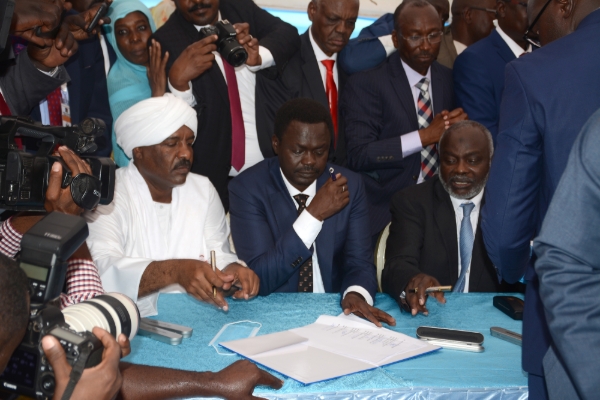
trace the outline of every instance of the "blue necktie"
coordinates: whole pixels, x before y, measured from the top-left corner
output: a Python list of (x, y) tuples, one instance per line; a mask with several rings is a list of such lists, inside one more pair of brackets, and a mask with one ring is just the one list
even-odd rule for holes
[(475, 206), (473, 203), (465, 203), (460, 206), (463, 208), (463, 216), (460, 229), (460, 239), (459, 243), (460, 247), (461, 271), (458, 279), (453, 289), (453, 292), (463, 292), (465, 287), (466, 274), (469, 268), (472, 255), (474, 237), (470, 217), (470, 215)]

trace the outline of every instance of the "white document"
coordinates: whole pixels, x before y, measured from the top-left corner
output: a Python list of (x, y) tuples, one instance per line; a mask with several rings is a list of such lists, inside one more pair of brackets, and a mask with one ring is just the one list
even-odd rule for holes
[(380, 328), (357, 317), (347, 316), (333, 316), (321, 315), (313, 324), (291, 330), (245, 339), (220, 343), (224, 347), (256, 362), (306, 384), (317, 382), (371, 369), (424, 354), (439, 349), (439, 347), (385, 328)]

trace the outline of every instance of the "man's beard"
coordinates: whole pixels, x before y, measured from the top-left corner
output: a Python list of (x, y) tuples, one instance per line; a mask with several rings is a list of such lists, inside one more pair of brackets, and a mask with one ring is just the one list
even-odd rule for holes
[(442, 185), (445, 190), (453, 197), (459, 199), (470, 199), (478, 195), (482, 191), (486, 184), (489, 176), (489, 172), (485, 177), (479, 184), (472, 186), (468, 192), (464, 194), (458, 194), (454, 192), (453, 188), (450, 184), (453, 182), (467, 182), (473, 184), (474, 180), (463, 175), (455, 175), (449, 178), (447, 183), (440, 172), (439, 178)]

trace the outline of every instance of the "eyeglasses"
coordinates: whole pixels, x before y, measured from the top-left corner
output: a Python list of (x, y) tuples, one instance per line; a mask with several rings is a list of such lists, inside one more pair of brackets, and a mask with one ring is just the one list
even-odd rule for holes
[(437, 31), (439, 32), (434, 32), (425, 37), (423, 36), (413, 36), (407, 37), (401, 36), (402, 38), (410, 43), (413, 47), (420, 46), (424, 41), (427, 37), (427, 41), (431, 44), (436, 44), (441, 42), (442, 40), (443, 32), (441, 31)]
[(496, 9), (486, 8), (471, 6), (467, 8), (478, 10), (489, 12), (494, 14), (495, 16), (496, 12)]
[(509, 0), (503, 0), (504, 2), (517, 5), (524, 6), (522, 7), (527, 8), (528, 4), (527, 1)]
[(530, 38), (529, 35), (545, 10), (552, 0), (548, 0), (542, 8), (536, 17), (530, 25), (524, 35), (524, 39), (532, 45), (538, 48), (542, 47), (541, 46), (539, 39)]

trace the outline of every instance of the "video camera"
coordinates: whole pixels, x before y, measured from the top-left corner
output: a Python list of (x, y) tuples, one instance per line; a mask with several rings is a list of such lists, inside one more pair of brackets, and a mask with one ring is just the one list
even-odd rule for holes
[(80, 373), (86, 368), (92, 367), (102, 362), (103, 344), (91, 332), (93, 327), (98, 326), (108, 331), (117, 338), (121, 332), (131, 339), (137, 334), (140, 318), (138, 309), (134, 302), (126, 296), (116, 293), (102, 295), (67, 308), (61, 312), (60, 308), (49, 304), (59, 296), (65, 283), (67, 260), (85, 240), (89, 234), (87, 224), (83, 218), (52, 211), (22, 236), (20, 266), (29, 278), (30, 287), (31, 313), (26, 333), (22, 341), (12, 355), (7, 367), (0, 377), (0, 384), (3, 388), (23, 395), (40, 399), (48, 399), (53, 397), (55, 386), (54, 373), (41, 347), (41, 341), (44, 336), (51, 335), (57, 338), (64, 350), (69, 364)]
[[(54, 162), (61, 162), (63, 169), (62, 188), (70, 187), (72, 198), (77, 205), (88, 210), (93, 210), (98, 204), (109, 205), (113, 198), (116, 166), (111, 159), (99, 157), (86, 157), (82, 158), (91, 166), (92, 175), (81, 173), (73, 177), (71, 172), (62, 159), (51, 155), (57, 144), (65, 145), (78, 154), (88, 153), (96, 150), (95, 137), (101, 136), (106, 128), (104, 121), (93, 118), (86, 118), (78, 125), (68, 127), (46, 126), (36, 122), (27, 117), (10, 117), (2, 116), (0, 120), (0, 208), (12, 210), (29, 211), (45, 211), (44, 206), (45, 193), (48, 187), (50, 169)], [(14, 139), (16, 135), (40, 139), (40, 145), (36, 154), (19, 151)]]

